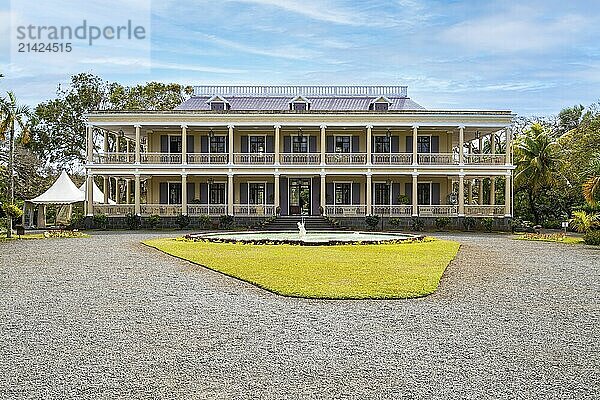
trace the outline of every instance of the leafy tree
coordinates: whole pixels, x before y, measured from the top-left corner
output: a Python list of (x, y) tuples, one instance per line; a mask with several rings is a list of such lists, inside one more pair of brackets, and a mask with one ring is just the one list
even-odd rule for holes
[(35, 109), (33, 120), (33, 126), (34, 138), (32, 148), (38, 155), (48, 163), (74, 171), (85, 159), (86, 139), (84, 114), (99, 110), (124, 110), (128, 111), (143, 110), (169, 110), (174, 108), (192, 93), (192, 88), (176, 84), (166, 84), (155, 82), (129, 87), (116, 83), (110, 83), (92, 74), (82, 73), (72, 76), (70, 84), (66, 88), (58, 87), (57, 98), (39, 104)]
[(582, 105), (578, 105), (566, 108), (560, 111), (558, 115), (558, 133), (563, 134), (577, 128), (580, 124), (582, 120), (583, 114), (585, 107)]
[[(14, 158), (15, 136), (16, 129), (20, 130), (19, 141), (26, 144), (30, 139), (28, 123), (28, 118), (30, 115), (30, 111), (28, 107), (23, 105), (18, 104), (15, 96), (13, 92), (8, 92), (6, 97), (0, 99), (0, 140), (6, 140), (6, 133), (8, 133), (8, 142), (9, 150), (7, 163), (8, 165), (8, 173), (9, 199), (10, 205), (14, 203), (14, 183), (15, 167)], [(12, 233), (12, 218), (8, 217), (8, 224), (7, 237), (11, 237)]]
[(540, 124), (533, 124), (529, 130), (515, 140), (515, 161), (517, 165), (517, 172), (515, 176), (518, 191), (525, 191), (528, 196), (530, 210), (536, 223), (540, 223), (540, 213), (535, 201), (535, 197), (542, 189), (553, 185), (555, 181), (558, 168), (560, 164), (560, 155), (557, 143)]
[(586, 201), (592, 206), (597, 206), (597, 198), (600, 193), (600, 153), (596, 153), (592, 158), (586, 171), (584, 175), (586, 179), (582, 186), (583, 191), (583, 195)]

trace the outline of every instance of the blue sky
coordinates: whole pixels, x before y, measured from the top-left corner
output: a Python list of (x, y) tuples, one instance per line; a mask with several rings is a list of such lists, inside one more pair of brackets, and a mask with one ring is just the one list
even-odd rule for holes
[[(85, 71), (97, 73), (106, 79), (131, 84), (152, 80), (190, 84), (406, 84), (413, 99), (430, 109), (510, 109), (522, 115), (557, 113), (563, 107), (581, 103), (587, 105), (600, 99), (600, 4), (593, 1), (434, 1), (400, 0), (393, 1), (233, 0), (208, 1), (164, 0), (151, 2), (151, 57), (147, 60), (132, 57), (124, 68), (123, 57), (109, 48), (98, 46), (93, 63), (90, 59), (49, 66), (43, 62), (18, 65), (11, 63), (9, 42), (11, 9), (8, 0), (0, 0), (0, 71), (8, 77), (0, 81), (0, 91), (14, 90), (19, 97), (30, 104), (53, 96), (59, 83), (66, 83), (71, 74)], [(134, 8), (150, 0), (128, 0), (111, 4), (112, 0), (87, 0), (87, 4), (103, 7), (107, 17), (118, 15), (118, 3), (128, 3)], [(57, 15), (69, 15), (72, 6), (58, 0), (53, 9)]]

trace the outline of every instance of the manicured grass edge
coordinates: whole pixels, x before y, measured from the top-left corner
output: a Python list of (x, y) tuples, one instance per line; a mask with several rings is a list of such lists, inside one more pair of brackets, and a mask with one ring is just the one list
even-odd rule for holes
[[(232, 278), (242, 283), (251, 285), (265, 291), (279, 296), (291, 298), (315, 300), (329, 300), (333, 301), (360, 300), (402, 300), (423, 298), (435, 293), (438, 289), (440, 284), (446, 273), (447, 268), (455, 259), (461, 249), (462, 244), (458, 241), (458, 248), (455, 255), (448, 262), (439, 278), (435, 287), (430, 292), (412, 296), (372, 296), (356, 297), (352, 296), (344, 297), (306, 296), (296, 295), (284, 293), (258, 283), (249, 281), (214, 268), (192, 261), (180, 256), (169, 253), (153, 245), (148, 243), (144, 240), (140, 244), (158, 251), (166, 255), (189, 263), (201, 267), (229, 278)], [(167, 239), (177, 239), (175, 238), (164, 238)]]
[(568, 240), (558, 240), (538, 238), (528, 238), (521, 234), (515, 234), (515, 237), (511, 238), (514, 240), (518, 240), (536, 242), (540, 242), (557, 243), (569, 245), (576, 245), (585, 244), (584, 239), (577, 237), (567, 237)]

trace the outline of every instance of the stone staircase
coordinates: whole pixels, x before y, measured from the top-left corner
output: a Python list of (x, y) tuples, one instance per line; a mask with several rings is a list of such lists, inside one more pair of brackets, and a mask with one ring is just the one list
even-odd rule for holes
[[(302, 216), (279, 216), (273, 221), (269, 223), (261, 229), (271, 231), (298, 231), (297, 223), (302, 220)], [(336, 227), (331, 224), (323, 216), (304, 216), (305, 227), (307, 231), (320, 231), (343, 230), (343, 227)]]

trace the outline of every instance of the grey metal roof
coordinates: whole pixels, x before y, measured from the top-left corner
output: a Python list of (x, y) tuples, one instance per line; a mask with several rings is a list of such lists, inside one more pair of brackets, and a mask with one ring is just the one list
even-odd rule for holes
[[(305, 96), (310, 102), (310, 110), (315, 111), (367, 111), (372, 102), (381, 96), (354, 96), (340, 95), (338, 96)], [(285, 111), (290, 109), (289, 103), (297, 96), (275, 96), (256, 95), (252, 96), (222, 96), (230, 103), (230, 110), (235, 111)], [(210, 110), (210, 105), (206, 102), (213, 96), (205, 95), (191, 97), (176, 108), (176, 110)], [(389, 110), (424, 110), (425, 108), (407, 97), (388, 97), (391, 102)]]

